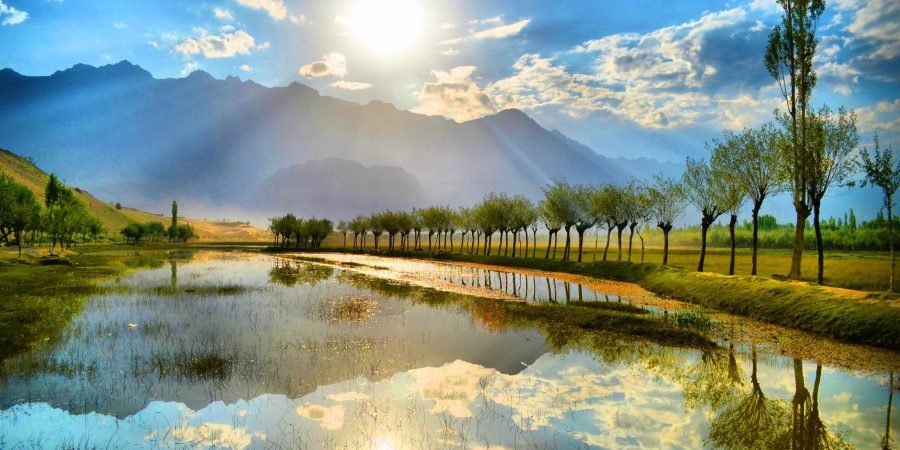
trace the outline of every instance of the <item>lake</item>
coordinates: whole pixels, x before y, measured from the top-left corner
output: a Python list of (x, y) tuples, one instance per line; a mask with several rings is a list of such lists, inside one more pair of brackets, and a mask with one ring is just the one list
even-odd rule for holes
[[(340, 265), (239, 251), (177, 252), (154, 266), (110, 281), (66, 328), (60, 338), (3, 363), (0, 380), (0, 448), (62, 447), (357, 448), (811, 448), (850, 446), (873, 449), (896, 436), (897, 420), (888, 409), (897, 384), (891, 371), (839, 367), (772, 353), (766, 347), (718, 340), (719, 348), (679, 348), (609, 332), (578, 332), (550, 323), (524, 322), (509, 314), (502, 301), (522, 301), (565, 306), (571, 301), (629, 302), (628, 296), (545, 276), (530, 276), (474, 267), (415, 262), (418, 284), (397, 268), (369, 266), (369, 270), (354, 270), (349, 258)], [(443, 285), (473, 287), (461, 293)]]

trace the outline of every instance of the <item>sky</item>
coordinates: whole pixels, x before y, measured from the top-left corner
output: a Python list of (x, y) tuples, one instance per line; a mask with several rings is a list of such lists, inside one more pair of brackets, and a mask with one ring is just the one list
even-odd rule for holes
[[(314, 87), (323, 94), (362, 103), (380, 99), (411, 111), (466, 121), (509, 108), (521, 108), (548, 129), (556, 129), (606, 155), (677, 161), (705, 153), (704, 144), (723, 130), (754, 126), (770, 119), (783, 100), (762, 62), (767, 35), (781, 17), (775, 0), (723, 1), (641, 1), (637, 2), (514, 0), (507, 1), (365, 0), (299, 1), (295, 0), (149, 1), (101, 0), (0, 0), (0, 65), (28, 75), (47, 75), (78, 63), (102, 65), (126, 59), (147, 69), (157, 78), (181, 77), (200, 69), (220, 78), (235, 76), (269, 86), (283, 86), (295, 81)], [(870, 145), (876, 131), (885, 143), (900, 147), (900, 2), (895, 0), (830, 0), (819, 24), (819, 44), (815, 64), (820, 78), (812, 100), (815, 105), (845, 106), (857, 112), (863, 145)]]

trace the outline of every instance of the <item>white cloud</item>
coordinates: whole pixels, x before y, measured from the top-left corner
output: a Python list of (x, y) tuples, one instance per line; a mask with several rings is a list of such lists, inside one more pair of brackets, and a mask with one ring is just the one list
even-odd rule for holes
[(486, 25), (484, 24), (492, 25), (503, 24), (502, 16), (497, 16), (484, 19), (475, 19), (468, 22), (471, 25)]
[(284, 4), (283, 0), (237, 0), (238, 3), (249, 8), (266, 11), (270, 17), (278, 21), (283, 20), (287, 17), (287, 10)]
[(28, 17), (28, 13), (7, 5), (1, 0), (0, 1), (0, 21), (0, 25), (7, 26), (17, 25), (23, 23)]
[(783, 10), (778, 4), (775, 0), (752, 0), (749, 5), (751, 10), (758, 11), (768, 14), (774, 14), (782, 12)]
[(308, 20), (305, 15), (299, 14), (297, 15), (291, 15), (290, 14), (289, 19), (292, 23), (299, 24), (303, 24), (308, 23)]
[(861, 72), (847, 63), (838, 61), (838, 57), (841, 51), (840, 40), (837, 36), (829, 35), (821, 38), (818, 50), (813, 60), (814, 65), (820, 80), (823, 80), (830, 84), (833, 92), (846, 96), (851, 94), (854, 88), (858, 83)]
[(181, 71), (181, 76), (186, 76), (193, 72), (197, 70), (201, 67), (199, 63), (195, 62), (187, 62)]
[(674, 128), (701, 123), (716, 126), (740, 127), (757, 123), (769, 115), (777, 104), (778, 96), (768, 83), (756, 90), (736, 88), (716, 92), (709, 85), (720, 72), (719, 61), (705, 59), (703, 51), (710, 33), (720, 31), (747, 30), (747, 12), (740, 8), (706, 14), (699, 19), (645, 33), (619, 33), (588, 41), (573, 49), (571, 53), (592, 55), (595, 65), (587, 72), (577, 73), (556, 62), (555, 58), (534, 54), (523, 55), (513, 64), (514, 74), (483, 86), (483, 91), (494, 103), (497, 109), (514, 108), (528, 110), (553, 108), (573, 117), (582, 117), (598, 112), (621, 118), (647, 128)]
[(471, 39), (479, 40), (484, 39), (501, 39), (516, 36), (530, 23), (530, 19), (524, 19), (517, 22), (477, 32), (471, 35)]
[(868, 57), (872, 59), (893, 59), (900, 56), (900, 3), (895, 0), (871, 0), (861, 4), (853, 3), (839, 3), (839, 8), (856, 9), (853, 21), (848, 25), (847, 30), (856, 36), (872, 43), (874, 47), (873, 51)]
[(219, 27), (219, 31), (225, 33), (231, 32), (235, 30), (236, 29), (233, 25), (229, 24), (226, 24)]
[(152, 40), (147, 42), (148, 44), (149, 45), (155, 49), (159, 50), (161, 47), (159, 43), (155, 41)]
[(239, 67), (240, 69), (241, 70), (245, 72), (250, 72), (254, 70), (254, 68), (253, 67), (246, 64), (244, 64)]
[(255, 48), (258, 50), (265, 50), (270, 48), (271, 46), (270, 42), (268, 41), (264, 41), (264, 42), (260, 44)]
[(347, 72), (347, 67), (346, 58), (343, 54), (336, 52), (332, 52), (322, 56), (322, 60), (311, 62), (303, 66), (299, 69), (299, 74), (307, 78), (318, 78), (330, 75), (341, 78), (345, 76)]
[(116, 29), (124, 29), (128, 27), (128, 25), (123, 22), (119, 21), (115, 22), (111, 25)]
[(496, 112), (497, 108), (493, 101), (471, 77), (476, 68), (475, 66), (460, 66), (452, 69), (448, 72), (435, 70), (431, 72), (436, 77), (436, 83), (425, 83), (417, 96), (418, 104), (412, 111), (418, 113), (429, 115), (439, 115), (450, 118), (459, 122), (475, 119)]
[(352, 90), (354, 91), (359, 90), (363, 90), (371, 88), (372, 86), (371, 84), (363, 82), (355, 82), (340, 80), (341, 81), (336, 81), (329, 84), (330, 87), (347, 90)]
[(460, 50), (456, 48), (449, 48), (438, 52), (441, 54), (447, 56), (454, 56), (460, 54)]
[(876, 112), (888, 113), (896, 111), (900, 108), (900, 99), (896, 99), (892, 102), (884, 101), (878, 103), (875, 108)]
[(455, 24), (447, 22), (443, 22), (445, 23), (441, 23), (440, 28), (444, 30), (454, 29), (456, 26)]
[(266, 43), (259, 47), (256, 46), (254, 38), (243, 30), (232, 33), (225, 33), (218, 35), (214, 35), (206, 34), (205, 30), (197, 30), (201, 35), (197, 38), (188, 38), (174, 46), (174, 51), (189, 59), (197, 55), (201, 55), (207, 58), (226, 58), (241, 54), (245, 55), (250, 54), (253, 50), (261, 47), (266, 48)]
[(230, 21), (234, 19), (233, 13), (230, 10), (216, 7), (214, 10), (214, 17), (221, 20)]
[(440, 45), (454, 45), (471, 40), (499, 39), (503, 39), (516, 36), (530, 23), (531, 19), (527, 18), (523, 19), (511, 24), (503, 24), (501, 16), (497, 16), (489, 19), (475, 20), (469, 22), (469, 24), (477, 26), (486, 24), (491, 25), (497, 25), (490, 28), (476, 31), (475, 29), (469, 30), (469, 34), (465, 36), (444, 40), (438, 43)]

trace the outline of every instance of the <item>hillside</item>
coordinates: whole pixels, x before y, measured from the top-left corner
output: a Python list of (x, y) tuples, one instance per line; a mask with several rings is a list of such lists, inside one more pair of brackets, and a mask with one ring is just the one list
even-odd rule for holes
[[(154, 214), (126, 207), (120, 209), (95, 197), (90, 193), (76, 186), (72, 186), (76, 195), (87, 207), (91, 215), (98, 218), (111, 235), (131, 223), (156, 221), (167, 223), (170, 218), (160, 214)], [(199, 240), (212, 241), (246, 241), (269, 240), (268, 232), (242, 222), (214, 222), (180, 217), (181, 222), (191, 224), (197, 233)], [(0, 171), (10, 176), (17, 182), (27, 187), (35, 194), (39, 201), (43, 202), (45, 186), (50, 176), (30, 162), (7, 150), (0, 149)]]

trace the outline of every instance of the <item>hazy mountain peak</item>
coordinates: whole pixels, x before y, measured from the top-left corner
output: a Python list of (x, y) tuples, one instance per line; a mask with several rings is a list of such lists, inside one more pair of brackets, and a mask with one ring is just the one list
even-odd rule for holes
[(217, 81), (212, 75), (205, 71), (201, 70), (195, 70), (188, 75), (185, 79), (189, 80), (200, 81)]

